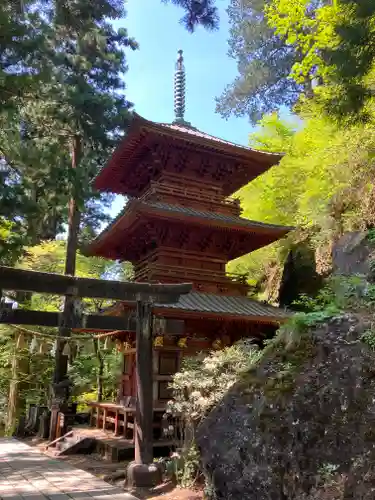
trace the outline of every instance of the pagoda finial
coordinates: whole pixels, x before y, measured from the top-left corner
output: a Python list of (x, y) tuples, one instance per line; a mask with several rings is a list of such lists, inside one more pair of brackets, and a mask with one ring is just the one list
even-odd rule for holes
[(179, 49), (178, 53), (179, 55), (176, 63), (176, 67), (174, 79), (174, 105), (175, 119), (174, 123), (186, 124), (184, 118), (185, 108), (185, 69), (183, 59), (183, 51)]

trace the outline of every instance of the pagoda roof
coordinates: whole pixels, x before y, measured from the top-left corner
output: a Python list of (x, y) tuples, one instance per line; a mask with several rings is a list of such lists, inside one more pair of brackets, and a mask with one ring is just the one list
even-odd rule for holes
[[(129, 174), (135, 169), (134, 164), (141, 161), (147, 137), (150, 144), (167, 139), (172, 140), (174, 144), (193, 146), (196, 151), (206, 151), (220, 155), (227, 160), (237, 161), (241, 166), (241, 175), (228, 178), (223, 185), (224, 195), (230, 195), (241, 187), (269, 169), (280, 161), (282, 154), (261, 151), (227, 141), (200, 131), (188, 124), (175, 123), (171, 124), (152, 122), (134, 113), (128, 132), (118, 146), (107, 164), (99, 173), (94, 182), (94, 187), (99, 190), (122, 194), (136, 195), (133, 188), (127, 185)], [(168, 145), (173, 144), (169, 140)]]
[(198, 129), (187, 124), (171, 123), (173, 124), (151, 122), (147, 121), (147, 123), (151, 123), (155, 126), (163, 127), (178, 134), (187, 134), (191, 138), (203, 139), (207, 141), (212, 141), (212, 146), (227, 152), (231, 151), (237, 155), (260, 159), (263, 161), (267, 158), (269, 160), (273, 159), (277, 161), (281, 160), (282, 154), (267, 152), (254, 149), (247, 146), (240, 145), (206, 133), (199, 130)]
[(187, 294), (181, 295), (177, 303), (169, 304), (155, 304), (155, 309), (165, 309), (190, 313), (200, 313), (204, 315), (213, 315), (228, 316), (251, 320), (255, 320), (263, 322), (278, 323), (285, 321), (290, 317), (290, 313), (284, 310), (265, 303), (259, 302), (244, 296), (233, 296), (219, 295), (192, 291)]
[(185, 206), (177, 205), (156, 201), (141, 201), (137, 199), (131, 199), (125, 206), (116, 217), (104, 230), (97, 238), (98, 239), (107, 232), (114, 226), (124, 217), (126, 217), (128, 212), (130, 213), (134, 208), (140, 211), (164, 212), (166, 214), (174, 215), (179, 217), (184, 216), (208, 221), (212, 221), (216, 223), (222, 223), (225, 225), (255, 228), (262, 229), (268, 231), (279, 231), (286, 234), (295, 228), (291, 226), (285, 226), (255, 221), (238, 216), (228, 215), (220, 213), (204, 211)]
[[(254, 221), (236, 216), (204, 211), (189, 207), (169, 204), (162, 202), (144, 202), (137, 199), (132, 199), (111, 223), (106, 227), (102, 233), (97, 236), (87, 248), (86, 252), (91, 255), (96, 255), (107, 256), (109, 247), (113, 236), (121, 234), (123, 239), (124, 232), (135, 222), (139, 220), (139, 215), (142, 214), (159, 217), (172, 221), (181, 222), (183, 218), (187, 223), (190, 220), (193, 225), (207, 225), (235, 230), (247, 233), (256, 233), (267, 236), (267, 244), (277, 240), (295, 228), (288, 226), (282, 226)], [(264, 246), (259, 244), (258, 248)]]
[[(153, 307), (155, 313), (162, 316), (171, 317), (178, 315), (182, 320), (182, 315), (188, 317), (205, 317), (209, 319), (230, 319), (242, 321), (259, 322), (273, 324), (279, 324), (290, 318), (293, 312), (262, 302), (243, 296), (235, 296), (221, 295), (210, 293), (192, 291), (187, 294), (181, 295), (177, 303), (165, 303), (161, 304), (155, 303)], [(119, 307), (122, 305), (128, 309), (134, 307), (134, 302), (124, 301), (126, 302), (118, 302), (104, 311), (107, 314), (119, 314)]]
[(259, 222), (243, 218), (239, 216), (236, 216), (213, 212), (209, 212), (189, 207), (177, 205), (174, 205), (162, 202), (147, 202), (145, 204), (154, 209), (179, 215), (215, 221), (215, 223), (222, 223), (226, 225), (247, 227), (270, 230), (271, 231), (283, 231), (288, 232), (294, 228), (288, 227), (278, 225)]

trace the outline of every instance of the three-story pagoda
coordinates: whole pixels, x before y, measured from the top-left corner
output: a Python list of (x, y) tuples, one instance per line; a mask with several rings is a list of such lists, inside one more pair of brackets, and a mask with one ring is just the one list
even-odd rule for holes
[[(136, 281), (166, 283), (191, 282), (194, 290), (189, 294), (181, 297), (177, 304), (154, 304), (154, 313), (157, 318), (184, 320), (184, 338), (168, 336), (168, 331), (155, 341), (154, 358), (154, 403), (157, 408), (170, 398), (168, 386), (171, 376), (179, 367), (182, 355), (231, 344), (245, 336), (260, 340), (271, 337), (285, 316), (284, 311), (248, 298), (248, 287), (245, 277), (228, 274), (225, 267), (229, 261), (267, 245), (285, 236), (292, 228), (252, 221), (241, 217), (239, 200), (228, 198), (236, 191), (279, 162), (280, 155), (263, 152), (234, 144), (199, 131), (184, 120), (185, 100), (185, 74), (181, 50), (175, 72), (175, 120), (172, 124), (154, 123), (135, 114), (127, 134), (95, 181), (95, 187), (99, 190), (126, 196), (128, 200), (123, 211), (90, 245), (89, 254), (115, 260), (130, 261), (134, 266)], [(134, 397), (136, 393), (135, 370), (135, 340), (130, 333), (126, 340), (125, 359), (120, 398)], [(134, 303), (121, 303), (112, 308), (112, 315), (134, 308)]]

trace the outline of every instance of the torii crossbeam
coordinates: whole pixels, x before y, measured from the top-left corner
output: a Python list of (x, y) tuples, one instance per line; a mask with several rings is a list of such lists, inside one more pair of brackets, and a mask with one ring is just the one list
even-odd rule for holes
[[(152, 425), (153, 408), (152, 395), (152, 303), (176, 303), (182, 294), (189, 293), (192, 288), (192, 284), (156, 284), (102, 280), (76, 277), (31, 271), (0, 266), (0, 297), (3, 290), (33, 292), (66, 296), (74, 303), (74, 299), (85, 298), (98, 298), (129, 301), (134, 301), (136, 308), (135, 325), (137, 349), (137, 392), (135, 446), (135, 462), (139, 465), (151, 465), (153, 458)], [(58, 312), (26, 311), (11, 310), (3, 307), (0, 311), (0, 323), (29, 324), (44, 326), (60, 326), (59, 333), (62, 337), (69, 337), (71, 328), (89, 328), (95, 322), (104, 330), (128, 330), (129, 325), (125, 328), (126, 321), (130, 318), (114, 318), (95, 315), (83, 315), (78, 313), (75, 307), (66, 308), (63, 314)], [(64, 368), (64, 356), (61, 349), (56, 350), (56, 368), (54, 386), (58, 386), (66, 372)], [(50, 438), (54, 439), (58, 408), (61, 406), (59, 402), (52, 413)], [(174, 323), (174, 329), (181, 330), (181, 324)], [(56, 401), (62, 395), (54, 393)], [(173, 329), (173, 321), (168, 325)]]

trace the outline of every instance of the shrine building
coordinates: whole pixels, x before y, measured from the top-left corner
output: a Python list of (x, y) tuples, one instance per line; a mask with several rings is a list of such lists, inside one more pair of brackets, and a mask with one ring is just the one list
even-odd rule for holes
[[(134, 279), (139, 282), (160, 283), (193, 283), (193, 290), (174, 304), (154, 304), (153, 310), (155, 321), (153, 398), (155, 407), (161, 409), (171, 395), (168, 386), (172, 374), (178, 370), (183, 356), (232, 344), (242, 338), (250, 337), (259, 343), (273, 336), (280, 323), (286, 319), (285, 311), (250, 298), (246, 276), (228, 273), (226, 267), (228, 262), (283, 238), (292, 228), (249, 220), (242, 217), (239, 200), (230, 197), (238, 190), (279, 162), (282, 156), (234, 144), (199, 131), (184, 119), (185, 103), (185, 73), (182, 54), (180, 50), (175, 73), (175, 120), (171, 123), (155, 123), (135, 114), (126, 135), (95, 180), (96, 190), (125, 196), (127, 200), (124, 208), (116, 218), (89, 246), (88, 254), (121, 261), (130, 261), (134, 267)], [(134, 333), (121, 336), (124, 343), (124, 368), (118, 402), (136, 397), (135, 359), (136, 347)], [(115, 305), (106, 314), (121, 315), (135, 308), (134, 303), (123, 302)], [(183, 330), (178, 336), (166, 331), (166, 320), (180, 320)]]

